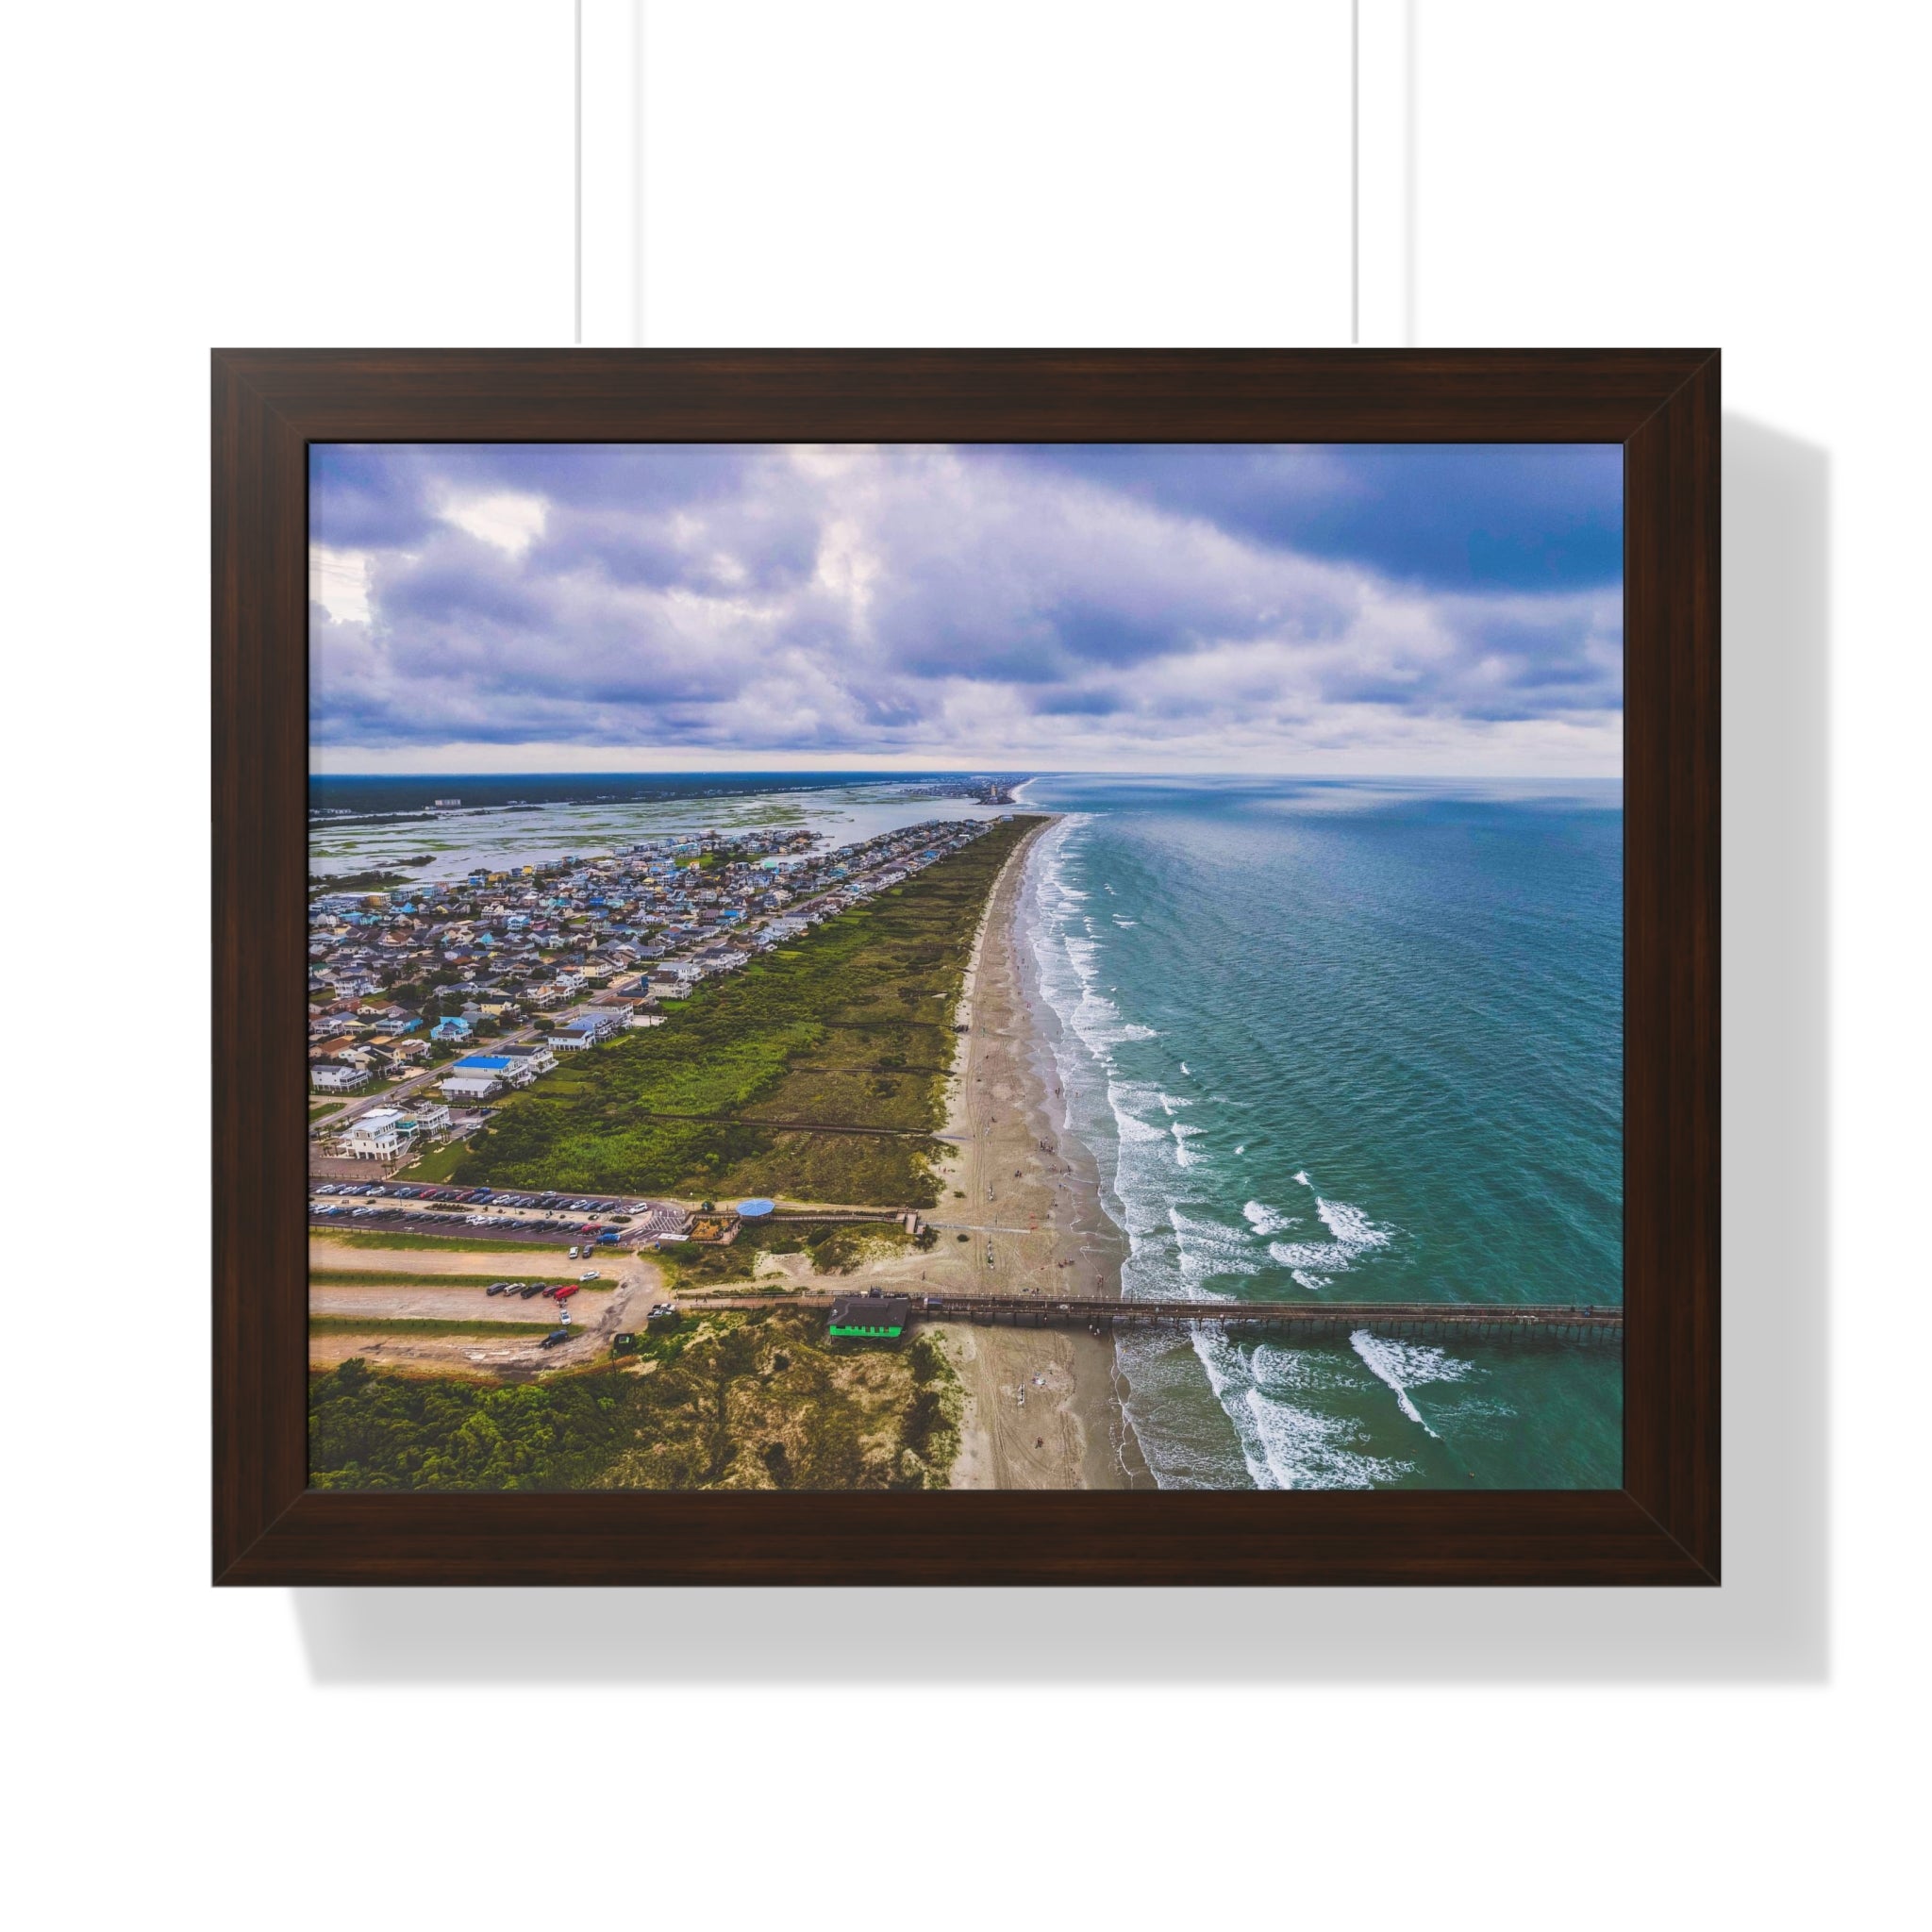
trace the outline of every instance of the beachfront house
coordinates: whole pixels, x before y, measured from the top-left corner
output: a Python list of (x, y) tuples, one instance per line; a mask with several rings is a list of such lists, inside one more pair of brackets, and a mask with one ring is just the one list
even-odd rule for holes
[(491, 1057), (489, 1064), (478, 1064), (469, 1059), (456, 1063), (438, 1084), (446, 1101), (458, 1103), (487, 1101), (502, 1091), (507, 1084), (507, 1061)]
[(524, 1058), (502, 1053), (468, 1055), (454, 1063), (449, 1071), (449, 1076), (472, 1076), (485, 1074), (504, 1084), (520, 1086), (527, 1083), (536, 1076)]
[(394, 1108), (377, 1108), (359, 1117), (343, 1132), (338, 1143), (341, 1153), (349, 1158), (385, 1160), (396, 1159), (413, 1144), (421, 1130), (418, 1121)]
[(554, 1070), (557, 1064), (555, 1055), (546, 1041), (540, 1041), (529, 1043), (504, 1044), (496, 1052), (515, 1068), (523, 1069), (521, 1076), (513, 1073), (512, 1077), (516, 1084), (526, 1084), (541, 1074)]
[(367, 1069), (343, 1060), (325, 1060), (313, 1063), (310, 1068), (311, 1083), (316, 1091), (334, 1093), (353, 1091), (367, 1084), (372, 1076)]

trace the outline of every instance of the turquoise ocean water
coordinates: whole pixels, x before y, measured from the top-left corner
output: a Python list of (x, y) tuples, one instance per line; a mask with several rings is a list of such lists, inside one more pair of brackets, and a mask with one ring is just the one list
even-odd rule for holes
[[(1622, 794), (1618, 786), (1051, 777), (1031, 781), (1024, 802), (1066, 814), (1037, 848), (1024, 891), (1024, 958), (1068, 1126), (1096, 1156), (1106, 1206), (1128, 1237), (1125, 1293), (1271, 1299), (1608, 1302), (1622, 1300)], [(1545, 1341), (1229, 1340), (1208, 1328), (1120, 1341), (1130, 1413), (1149, 1464), (1162, 1486), (1605, 1488), (1621, 1482), (1622, 1369), (1617, 1347)]]

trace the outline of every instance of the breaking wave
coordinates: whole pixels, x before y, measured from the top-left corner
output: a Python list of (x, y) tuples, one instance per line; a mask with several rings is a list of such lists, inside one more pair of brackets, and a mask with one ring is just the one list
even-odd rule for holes
[(1438, 1348), (1418, 1345), (1372, 1335), (1366, 1330), (1357, 1330), (1350, 1336), (1353, 1348), (1371, 1372), (1392, 1391), (1404, 1414), (1423, 1427), (1432, 1437), (1439, 1435), (1417, 1409), (1408, 1390), (1433, 1383), (1459, 1381), (1471, 1372), (1472, 1365), (1458, 1360)]
[[(1243, 1207), (1242, 1213), (1257, 1235), (1264, 1237), (1276, 1233), (1289, 1226), (1298, 1224), (1296, 1218), (1284, 1215), (1274, 1208), (1257, 1200), (1250, 1200)], [(1237, 1148), (1237, 1154), (1243, 1149)]]
[(1331, 1201), (1317, 1195), (1317, 1213), (1332, 1236), (1327, 1241), (1290, 1241), (1271, 1243), (1269, 1253), (1283, 1268), (1336, 1274), (1346, 1271), (1361, 1255), (1388, 1245), (1394, 1231), (1375, 1225), (1363, 1211), (1350, 1203)]

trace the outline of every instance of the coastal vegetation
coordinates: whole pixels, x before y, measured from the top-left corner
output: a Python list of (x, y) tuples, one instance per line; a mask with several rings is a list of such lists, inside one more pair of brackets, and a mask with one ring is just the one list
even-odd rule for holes
[[(407, 874), (378, 869), (330, 875), (310, 875), (308, 893), (310, 899), (343, 892), (372, 892), (388, 890), (409, 883)], [(391, 863), (415, 867), (429, 863), (433, 854), (420, 857), (395, 859)]]
[(626, 1363), (558, 1373), (518, 1385), (390, 1374), (356, 1357), (310, 1379), (310, 1483), (317, 1489), (471, 1491), (605, 1489), (910, 1490), (945, 1487), (958, 1446), (963, 1396), (957, 1374), (938, 1342), (923, 1336), (905, 1351), (836, 1352), (824, 1344), (821, 1324), (801, 1313), (763, 1311), (739, 1316), (714, 1312), (675, 1333), (644, 1335)]
[(756, 1191), (854, 1206), (928, 1207), (939, 1198), (933, 1167), (954, 1048), (952, 1023), (968, 954), (987, 897), (1004, 861), (1038, 819), (1014, 818), (871, 901), (844, 912), (731, 975), (703, 984), (667, 1013), (662, 1024), (586, 1054), (500, 1108), (457, 1161), (450, 1177), (463, 1185), (720, 1196)]
[(767, 1223), (741, 1225), (734, 1241), (724, 1245), (688, 1241), (661, 1243), (651, 1258), (660, 1267), (666, 1290), (699, 1289), (753, 1282), (761, 1255), (806, 1254), (816, 1275), (846, 1274), (864, 1261), (886, 1258), (914, 1246), (916, 1239), (895, 1223)]

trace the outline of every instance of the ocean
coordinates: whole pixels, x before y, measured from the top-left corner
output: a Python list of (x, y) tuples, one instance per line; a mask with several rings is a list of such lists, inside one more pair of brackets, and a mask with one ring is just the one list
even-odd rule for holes
[[(1023, 803), (1066, 814), (1035, 847), (1023, 897), (1023, 950), (1051, 1073), (1064, 1091), (1068, 1127), (1095, 1156), (1106, 1208), (1126, 1235), (1125, 1295), (1272, 1299), (1609, 1303), (1622, 1301), (1622, 792), (1617, 783), (1050, 778), (1030, 780)], [(1236, 1340), (1208, 1327), (1119, 1340), (1128, 1412), (1160, 1486), (1611, 1488), (1622, 1482), (1622, 1363), (1617, 1346), (1547, 1341)]]

